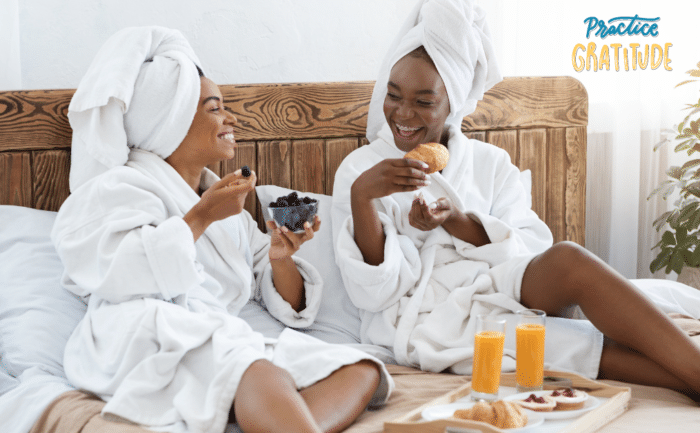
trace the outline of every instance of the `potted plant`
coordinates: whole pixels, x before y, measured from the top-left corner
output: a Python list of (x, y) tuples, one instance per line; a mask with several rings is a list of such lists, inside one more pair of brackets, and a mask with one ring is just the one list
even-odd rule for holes
[[(673, 141), (677, 143), (674, 152), (686, 152), (689, 158), (682, 166), (671, 166), (666, 173), (668, 177), (649, 195), (648, 199), (655, 195), (661, 196), (665, 200), (678, 190), (678, 198), (674, 203), (672, 210), (665, 212), (652, 223), (659, 232), (666, 227), (660, 241), (652, 249), (659, 248), (659, 254), (651, 261), (650, 268), (652, 273), (662, 269), (668, 274), (673, 271), (680, 275), (683, 269), (691, 268), (696, 269), (700, 267), (700, 115), (700, 98), (696, 104), (688, 104), (684, 110), (690, 110), (683, 120), (671, 130), (664, 130), (665, 139), (655, 145), (654, 150), (665, 144)], [(695, 69), (685, 72), (692, 77), (700, 77), (700, 69)], [(677, 87), (699, 80), (691, 79), (675, 85)], [(700, 61), (697, 66), (700, 68)]]

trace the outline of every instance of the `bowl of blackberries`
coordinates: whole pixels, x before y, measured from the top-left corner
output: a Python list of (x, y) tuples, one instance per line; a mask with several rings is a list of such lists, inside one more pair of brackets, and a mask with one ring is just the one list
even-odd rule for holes
[(299, 197), (297, 192), (293, 191), (289, 195), (279, 197), (268, 205), (268, 211), (270, 218), (274, 220), (278, 226), (284, 226), (294, 232), (299, 232), (304, 230), (303, 224), (308, 221), (313, 225), (313, 219), (317, 212), (318, 208), (318, 201), (309, 197)]

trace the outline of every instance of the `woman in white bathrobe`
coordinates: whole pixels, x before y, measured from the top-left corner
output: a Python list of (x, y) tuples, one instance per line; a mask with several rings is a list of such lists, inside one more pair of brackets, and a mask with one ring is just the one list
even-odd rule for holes
[[(700, 350), (673, 322), (628, 281), (588, 251), (570, 241), (552, 245), (552, 234), (527, 204), (518, 171), (505, 151), (480, 141), (467, 139), (460, 131), (461, 118), (472, 111), (484, 91), (500, 80), (482, 11), (467, 0), (421, 0), (390, 49), (375, 86), (368, 117), (368, 144), (348, 155), (336, 173), (333, 196), (333, 226), (336, 256), (348, 294), (362, 314), (362, 342), (391, 348), (398, 363), (433, 371), (446, 370), (470, 375), (476, 313), (510, 313), (527, 307), (545, 310), (549, 316), (545, 360), (550, 367), (577, 371), (590, 377), (607, 378), (672, 388), (697, 396), (700, 391)], [(427, 164), (402, 157), (421, 143), (438, 142), (449, 148), (450, 160), (442, 172), (426, 175)], [(506, 342), (503, 369), (514, 369), (514, 335), (512, 323)], [(591, 322), (562, 318), (578, 305)]]
[(299, 235), (269, 223), (271, 236), (262, 233), (243, 206), (246, 195), (255, 188), (256, 176), (243, 177), (241, 169), (220, 179), (205, 166), (234, 157), (236, 118), (224, 108), (221, 90), (201, 73), (198, 60), (179, 32), (158, 27), (128, 28), (115, 34), (101, 49), (71, 101), (69, 116), (73, 130), (71, 194), (59, 211), (51, 237), (65, 266), (63, 284), (69, 290), (88, 299), (88, 310), (66, 345), (64, 364), (67, 377), (73, 385), (99, 395), (106, 401), (103, 416), (135, 423), (152, 430), (174, 432), (222, 432), (234, 418), (245, 432), (303, 432), (340, 431), (353, 422), (367, 405), (384, 403), (393, 384), (382, 363), (365, 353), (339, 345), (330, 345), (287, 328), (277, 339), (266, 339), (236, 315), (251, 298), (260, 301), (274, 317), (291, 327), (306, 327), (313, 321), (320, 303), (322, 281), (312, 265), (293, 256), (301, 244), (312, 239), (321, 222), (318, 218)]

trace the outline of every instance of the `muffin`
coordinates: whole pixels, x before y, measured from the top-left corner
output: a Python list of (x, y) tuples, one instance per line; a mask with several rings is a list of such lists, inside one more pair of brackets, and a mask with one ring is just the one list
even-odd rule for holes
[(418, 146), (404, 155), (404, 158), (419, 160), (424, 162), (429, 165), (428, 172), (429, 174), (444, 169), (448, 162), (449, 158), (449, 153), (446, 146), (439, 143), (425, 143)]

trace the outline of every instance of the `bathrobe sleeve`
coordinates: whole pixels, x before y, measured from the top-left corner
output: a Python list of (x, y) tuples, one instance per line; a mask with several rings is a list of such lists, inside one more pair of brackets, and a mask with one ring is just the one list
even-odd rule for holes
[(291, 256), (303, 279), (306, 305), (302, 311), (296, 312), (287, 301), (282, 298), (273, 284), (272, 273), (272, 267), (270, 263), (268, 254), (270, 247), (270, 236), (260, 231), (256, 223), (248, 213), (244, 212), (242, 220), (245, 225), (252, 256), (253, 256), (253, 269), (256, 287), (254, 294), (254, 299), (261, 303), (271, 315), (287, 326), (295, 328), (302, 328), (310, 326), (314, 321), (320, 308), (323, 286), (322, 278), (319, 273), (310, 263), (296, 256)]
[(366, 263), (355, 241), (350, 201), (350, 189), (355, 179), (363, 172), (383, 159), (365, 146), (356, 150), (346, 157), (337, 170), (333, 189), (332, 220), (336, 261), (340, 269), (342, 279), (351, 300), (356, 307), (371, 312), (382, 311), (397, 303), (404, 295), (416, 285), (422, 273), (422, 263), (419, 252), (410, 238), (399, 233), (390, 215), (400, 211), (396, 209), (386, 209), (380, 200), (375, 201), (386, 239), (384, 249), (384, 260), (380, 265), (374, 266)]
[(515, 256), (535, 254), (543, 252), (552, 245), (553, 237), (548, 227), (528, 205), (525, 188), (520, 179), (520, 170), (510, 162), (510, 158), (506, 152), (490, 146), (487, 151), (489, 155), (480, 155), (478, 160), (482, 161), (482, 167), (475, 176), (472, 188), (490, 192), (484, 193), (490, 206), (476, 209), (470, 207), (470, 203), (466, 200), (466, 214), (481, 224), (490, 238), (490, 243), (478, 248), (455, 237), (454, 242), (458, 253), (468, 259), (486, 261), (491, 266), (495, 266)]
[(135, 297), (154, 296), (170, 299), (186, 292), (204, 281), (202, 266), (196, 263), (196, 253), (192, 231), (181, 217), (168, 215), (162, 200), (156, 193), (157, 187), (142, 175), (126, 167), (120, 167), (111, 172), (96, 178), (71, 194), (59, 211), (52, 232), (52, 239), (65, 268), (63, 278), (64, 287), (81, 296), (93, 295), (111, 302), (121, 302)]

